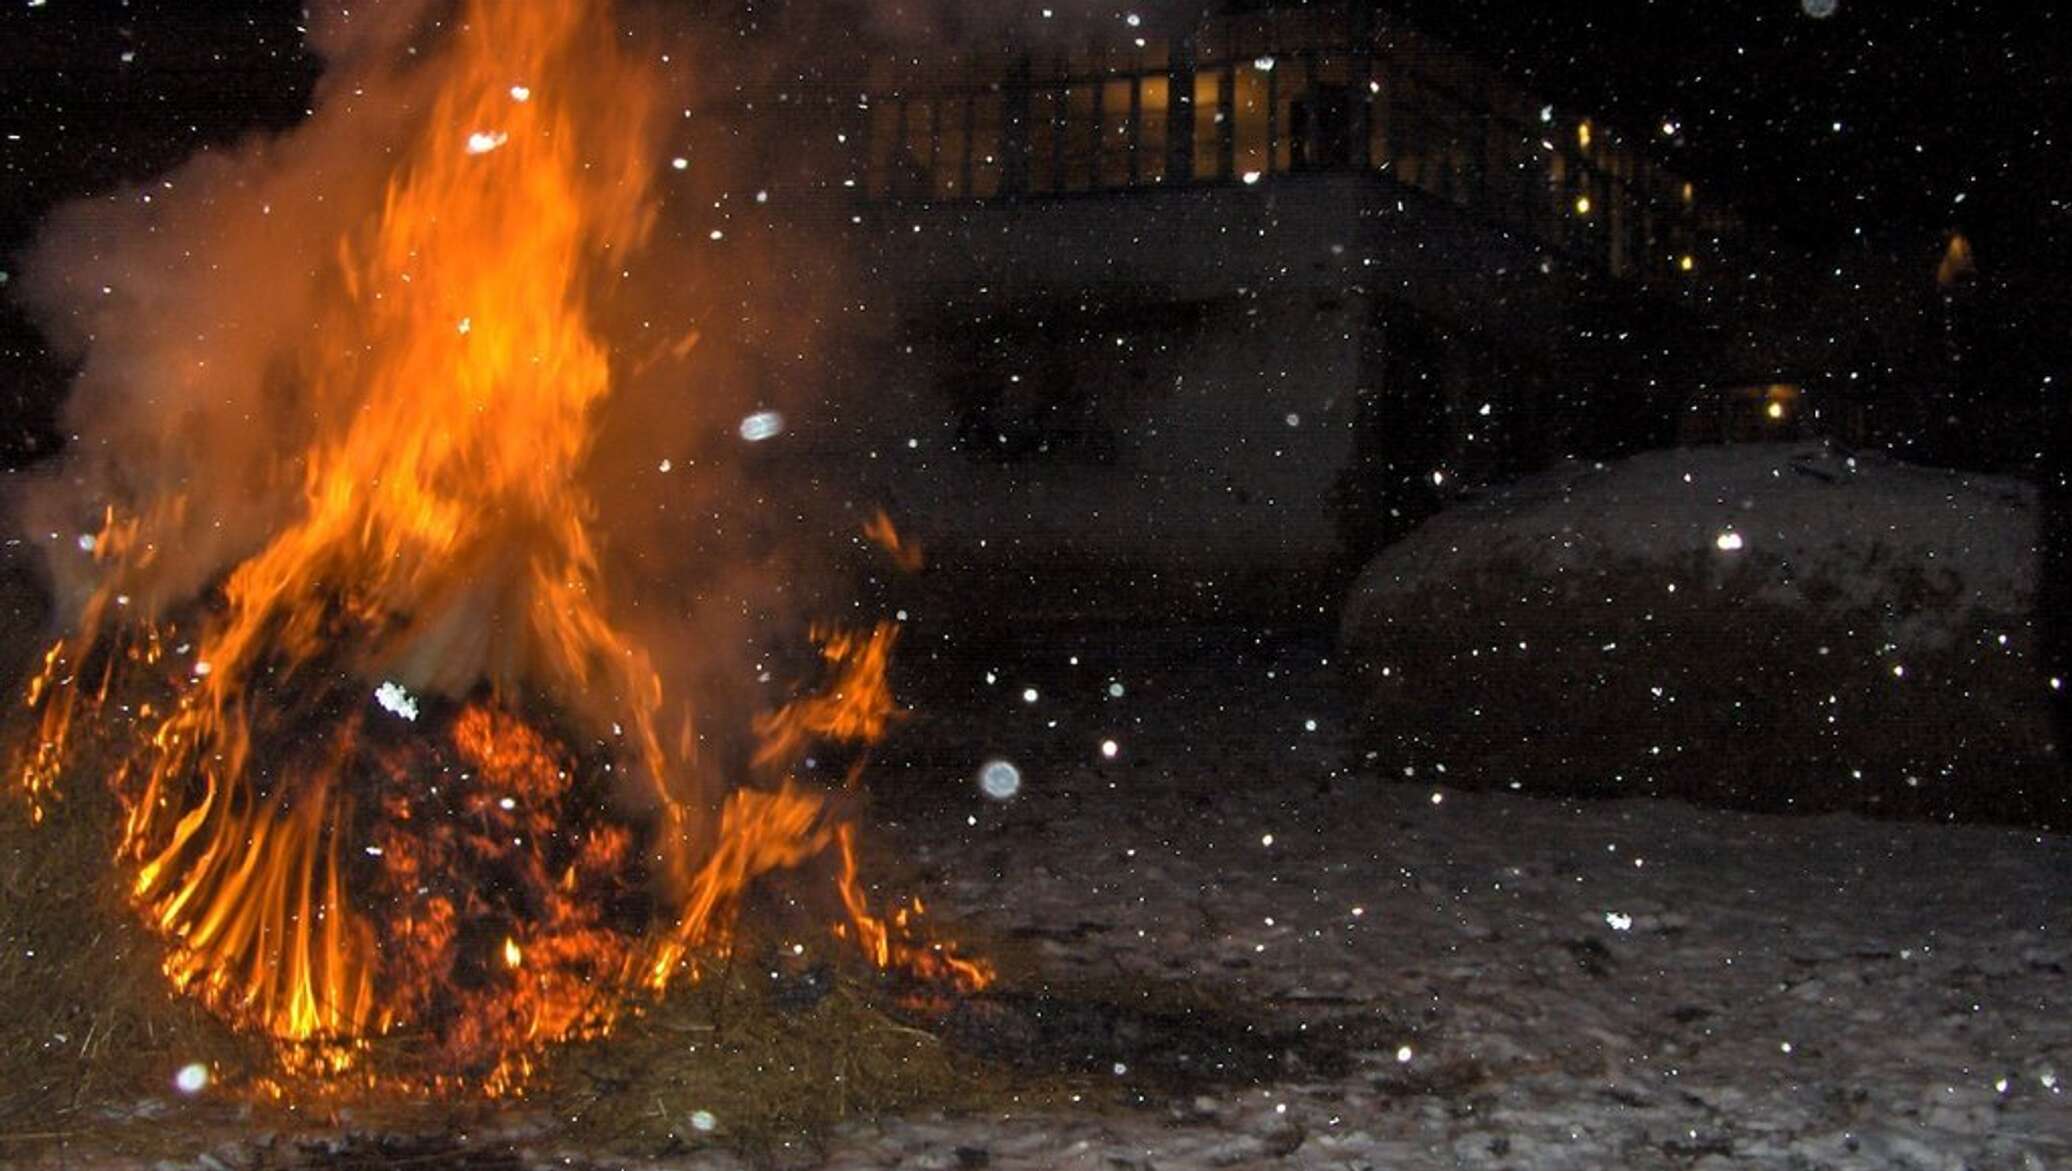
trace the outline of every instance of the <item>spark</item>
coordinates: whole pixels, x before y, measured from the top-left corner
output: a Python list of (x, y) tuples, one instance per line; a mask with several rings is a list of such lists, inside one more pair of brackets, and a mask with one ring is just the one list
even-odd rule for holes
[(419, 710), (416, 700), (398, 683), (391, 681), (384, 681), (375, 691), (374, 696), (378, 704), (385, 710), (403, 719), (413, 721), (417, 719)]

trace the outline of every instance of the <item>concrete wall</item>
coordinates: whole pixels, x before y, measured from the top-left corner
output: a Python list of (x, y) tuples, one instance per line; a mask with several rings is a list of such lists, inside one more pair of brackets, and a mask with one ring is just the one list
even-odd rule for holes
[[(902, 323), (894, 333), (849, 339), (841, 353), (843, 416), (806, 423), (797, 450), (880, 501), (951, 560), (983, 569), (1083, 565), (1177, 581), (1244, 578), (1308, 597), (1328, 596), (1350, 551), (1344, 498), (1395, 477), (1494, 476), (1560, 453), (1554, 396), (1580, 403), (1610, 394), (1617, 367), (1589, 352), (1631, 310), (1623, 292), (1447, 202), (1372, 175), (1284, 175), (1262, 183), (996, 202), (875, 207), (855, 227), (859, 271)], [(1374, 455), (1409, 430), (1437, 428), (1409, 449), (1410, 461), (1375, 478)]]

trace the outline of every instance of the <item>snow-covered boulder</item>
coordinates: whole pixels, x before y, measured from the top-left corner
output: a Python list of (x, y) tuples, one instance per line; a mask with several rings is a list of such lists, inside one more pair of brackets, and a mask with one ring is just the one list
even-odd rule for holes
[(1584, 795), (1672, 795), (1755, 808), (1866, 811), (2063, 824), (2068, 806), (2050, 741), (2048, 685), (2034, 659), (2038, 501), (2020, 480), (1926, 469), (1804, 443), (1659, 450), (1611, 464), (1572, 463), (1445, 510), (1368, 565), (1348, 599), (1342, 636), (1366, 705), (1370, 749), (1390, 772), (1432, 782)]

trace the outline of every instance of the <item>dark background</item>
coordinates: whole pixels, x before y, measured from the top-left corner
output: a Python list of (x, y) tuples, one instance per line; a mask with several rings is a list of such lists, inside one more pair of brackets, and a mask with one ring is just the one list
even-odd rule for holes
[[(2038, 347), (2003, 363), (2025, 380), (2056, 373), (2066, 300), (2060, 279), (2072, 250), (2072, 171), (2064, 138), (2069, 115), (2066, 20), (2049, 5), (1840, 0), (1825, 18), (1810, 17), (1796, 0), (1717, 3), (1611, 0), (1569, 5), (1473, 0), (1401, 0), (1381, 10), (1495, 63), (1539, 94), (1645, 138), (1676, 166), (1794, 243), (1835, 257), (1866, 250), (1932, 269), (1947, 231), (1961, 230), (1974, 242), (1980, 273), (1977, 313), (1998, 323), (1996, 348)], [(40, 218), (58, 203), (160, 174), (194, 152), (299, 121), (321, 64), (303, 46), (301, 5), (283, 0), (207, 3), (190, 0), (51, 0), (37, 8), (18, 0), (0, 14), (0, 270), (13, 271)], [(0, 464), (15, 468), (53, 449), (53, 417), (66, 372), (11, 303), (0, 318)], [(949, 26), (968, 42), (1011, 42), (1038, 4), (959, 5), (949, 21), (914, 18), (927, 3), (847, 4), (857, 27), (889, 38)], [(734, 2), (681, 4), (749, 30), (798, 26), (801, 12), (845, 6)], [(1105, 9), (1080, 0), (1076, 18), (1094, 24), (1142, 8), (1147, 25), (1187, 19), (1200, 5), (1169, 0)]]

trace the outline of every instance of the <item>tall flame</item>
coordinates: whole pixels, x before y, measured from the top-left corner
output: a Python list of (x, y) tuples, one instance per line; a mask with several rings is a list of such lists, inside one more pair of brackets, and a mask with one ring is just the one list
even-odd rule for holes
[[(790, 769), (815, 742), (876, 740), (896, 711), (884, 678), (895, 630), (820, 633), (833, 683), (757, 721), (753, 776), (714, 806), (699, 797), (687, 735), (669, 747), (660, 725), (689, 710), (616, 617), (581, 476), (613, 377), (612, 355), (595, 328), (594, 294), (653, 230), (648, 133), (656, 91), (594, 0), (468, 3), (434, 66), (441, 80), (374, 213), (337, 243), (328, 308), (296, 358), (313, 409), (304, 441), (281, 460), (300, 485), (286, 521), (221, 579), (216, 603), (200, 613), (187, 675), (138, 707), (140, 741), (111, 779), (127, 813), (120, 846), (137, 906), (166, 936), (168, 977), (235, 1023), (287, 1040), (344, 1043), (406, 1026), (435, 1028), (453, 1067), (509, 1089), (539, 1044), (608, 1028), (629, 990), (665, 988), (703, 950), (728, 944), (740, 893), (760, 874), (827, 856), (838, 890), (841, 934), (875, 962), (973, 988), (990, 978), (984, 967), (914, 937), (905, 912), (881, 921), (861, 897), (852, 827)], [(108, 519), (95, 547), (104, 573), (75, 633), (52, 648), (27, 697), (40, 722), (19, 771), (38, 815), (51, 803), (82, 719), (164, 672), (172, 627), (128, 615), (125, 595), (183, 520), (188, 498), (177, 493)], [(376, 681), (423, 699), (407, 728), (367, 702)], [(612, 776), (634, 777), (638, 801), (601, 787)]]

